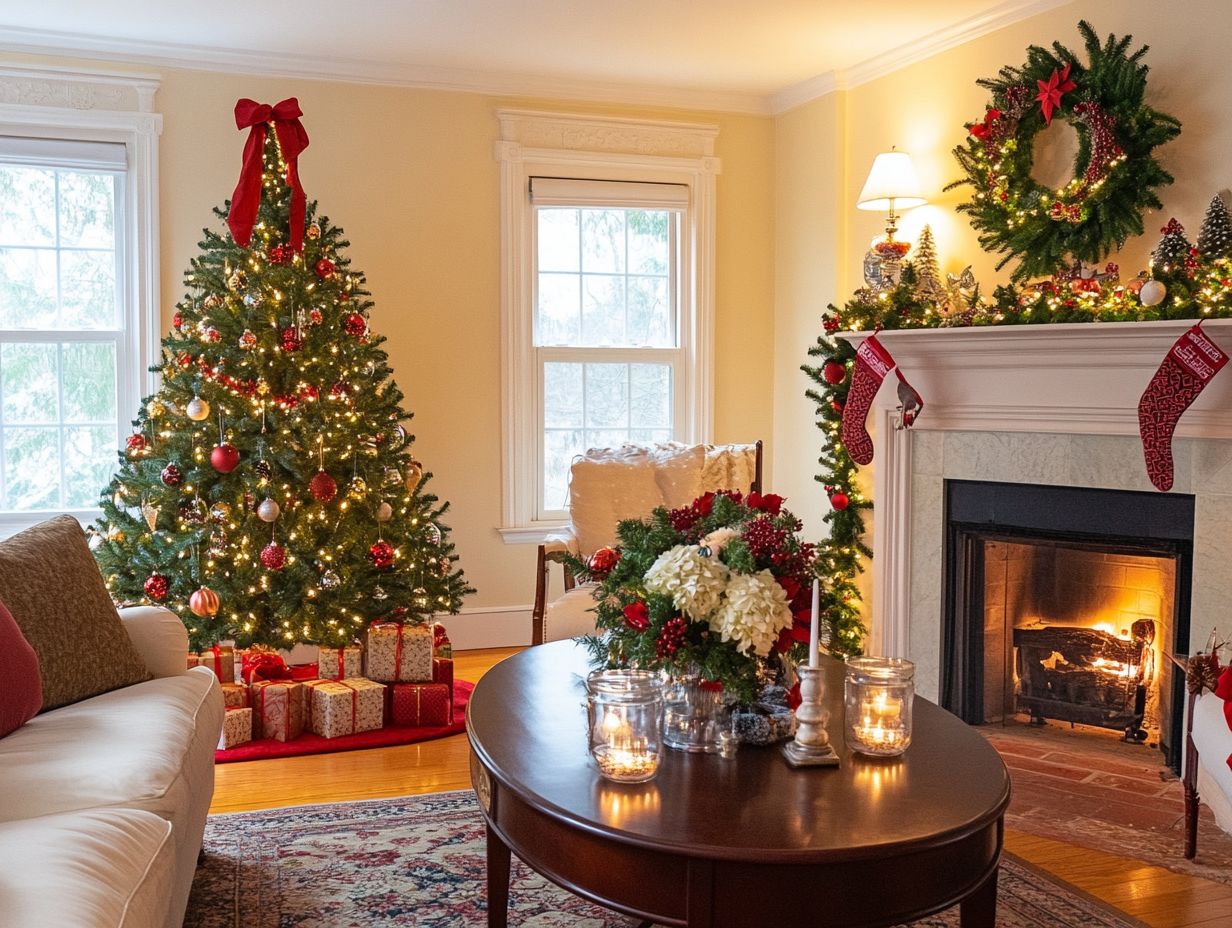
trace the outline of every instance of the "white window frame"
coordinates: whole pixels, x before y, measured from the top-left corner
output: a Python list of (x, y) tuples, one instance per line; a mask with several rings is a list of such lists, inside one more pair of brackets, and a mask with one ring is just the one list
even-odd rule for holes
[[(688, 205), (680, 215), (677, 272), (679, 347), (679, 369), (684, 375), (673, 383), (676, 400), (674, 428), (680, 441), (709, 442), (713, 423), (713, 388), (716, 180), (722, 165), (713, 153), (717, 126), (502, 109), (497, 111), (501, 132), (495, 153), (501, 167), (502, 343), (502, 523), (497, 529), (506, 543), (540, 543), (564, 524), (561, 520), (537, 518), (536, 506), (542, 454), (542, 392), (540, 359), (533, 338), (535, 307), (535, 210), (529, 194), (530, 180), (534, 176), (585, 180), (684, 185), (688, 188)], [(618, 349), (597, 349), (605, 360), (618, 360)], [(589, 349), (567, 349), (572, 359), (583, 357)], [(648, 360), (649, 349), (638, 349), (638, 360)]]
[[(154, 75), (28, 67), (0, 67), (0, 119), (0, 136), (123, 144), (128, 166), (118, 186), (116, 207), (117, 287), (121, 297), (116, 379), (117, 399), (116, 448), (122, 448), (143, 396), (155, 392), (158, 377), (148, 370), (159, 356), (160, 331), (159, 296), (158, 144), (163, 117), (152, 111), (158, 80)], [(0, 537), (6, 537), (59, 512), (68, 512), (84, 524), (99, 517), (101, 509), (93, 508), (0, 513)], [(92, 333), (65, 332), (65, 340), (98, 340)], [(20, 332), (11, 340), (21, 340)]]

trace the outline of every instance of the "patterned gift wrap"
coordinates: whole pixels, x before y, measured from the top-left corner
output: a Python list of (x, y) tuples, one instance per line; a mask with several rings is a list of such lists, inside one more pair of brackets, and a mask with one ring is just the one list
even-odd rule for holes
[(227, 750), (252, 740), (253, 730), (253, 710), (249, 708), (228, 708), (225, 714), (222, 731), (217, 747), (218, 750)]
[(404, 683), (391, 685), (390, 707), (391, 725), (426, 727), (443, 726), (453, 723), (452, 691), (450, 687), (442, 683)]
[(385, 683), (410, 682), (430, 682), (433, 678), (432, 658), (434, 637), (432, 628), (426, 625), (410, 625), (380, 622), (370, 626), (368, 632), (367, 657), (367, 678)]
[(384, 723), (385, 686), (361, 677), (338, 681), (315, 681), (305, 684), (309, 694), (307, 702), (308, 726), (313, 733), (328, 739), (382, 728)]
[(434, 657), (439, 658), (452, 658), (452, 645), (444, 625), (437, 622), (433, 627), (434, 645)]
[(454, 669), (452, 659), (434, 658), (433, 663), (433, 683), (444, 684), (448, 686), (452, 695), (454, 678)]
[(249, 707), (249, 689), (247, 685), (240, 683), (222, 683), (221, 687), (224, 697), (224, 703), (227, 709)]
[(332, 648), (320, 648), (319, 652), (316, 677), (322, 679), (331, 680), (357, 678), (362, 678), (363, 654), (361, 647), (355, 646), (338, 649)]
[(250, 700), (253, 711), (254, 737), (272, 738), (284, 742), (298, 737), (304, 731), (304, 684), (279, 679), (278, 681), (262, 681), (250, 684)]
[(187, 655), (187, 668), (191, 669), (200, 665), (200, 658), (198, 654), (190, 651)]
[(216, 646), (209, 650), (203, 651), (198, 655), (198, 666), (204, 666), (214, 672), (223, 683), (234, 683), (236, 679), (235, 672), (235, 656), (233, 647), (228, 645)]

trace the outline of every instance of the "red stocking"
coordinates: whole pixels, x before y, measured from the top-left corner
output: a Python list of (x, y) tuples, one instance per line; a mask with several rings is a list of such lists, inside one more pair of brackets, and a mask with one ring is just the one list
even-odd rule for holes
[(1161, 491), (1168, 491), (1173, 485), (1174, 467), (1170, 441), (1181, 416), (1228, 360), (1228, 356), (1203, 333), (1199, 322), (1174, 343), (1141, 397), (1138, 409), (1140, 430), (1149, 480)]
[(861, 342), (856, 352), (856, 362), (842, 417), (841, 438), (851, 459), (859, 465), (867, 465), (874, 459), (874, 446), (865, 426), (866, 420), (874, 398), (884, 378), (896, 366), (893, 358), (878, 341), (875, 335), (871, 335)]

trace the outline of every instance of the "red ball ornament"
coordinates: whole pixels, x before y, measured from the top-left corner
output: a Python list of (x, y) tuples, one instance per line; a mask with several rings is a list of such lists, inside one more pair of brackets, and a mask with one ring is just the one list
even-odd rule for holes
[(379, 570), (385, 570), (391, 568), (394, 562), (394, 549), (389, 543), (383, 540), (379, 540), (370, 547), (369, 552), (369, 556), (375, 568)]
[(296, 352), (301, 350), (303, 346), (303, 339), (298, 329), (292, 326), (281, 331), (281, 344), (283, 352)]
[(260, 559), (263, 565), (268, 569), (272, 571), (276, 571), (280, 570), (285, 566), (287, 557), (285, 548), (276, 542), (272, 542), (263, 548), (260, 554)]
[(321, 258), (315, 263), (314, 270), (318, 277), (324, 280), (332, 277), (336, 270), (336, 267), (333, 262), (326, 258)]
[(834, 360), (829, 360), (823, 366), (822, 371), (823, 379), (828, 383), (832, 385), (837, 385), (843, 382), (846, 377), (846, 366), (841, 362)]
[(271, 264), (276, 265), (281, 265), (286, 263), (290, 260), (292, 252), (287, 246), (279, 244), (270, 248), (268, 254), (268, 259)]
[(331, 387), (329, 393), (329, 397), (334, 400), (340, 400), (344, 401), (349, 398), (351, 390), (351, 385), (345, 381), (337, 381)]
[(343, 325), (345, 333), (353, 337), (357, 337), (362, 335), (366, 332), (367, 328), (366, 322), (360, 314), (356, 313), (350, 313), (345, 317)]
[(238, 343), (240, 348), (244, 350), (252, 350), (257, 346), (258, 342), (257, 336), (251, 330), (245, 329), (239, 338)]
[(845, 510), (849, 505), (849, 500), (848, 495), (840, 491), (836, 491), (830, 495), (830, 500), (832, 507), (836, 510)]
[(613, 548), (605, 546), (598, 549), (591, 556), (588, 562), (588, 569), (592, 577), (598, 580), (602, 580), (615, 568), (621, 557), (620, 552)]
[(319, 470), (309, 482), (309, 490), (314, 499), (320, 502), (330, 502), (337, 494), (337, 485), (334, 479), (324, 470)]
[(831, 401), (831, 407), (834, 412), (841, 415), (845, 405), (837, 400)]
[(220, 601), (218, 595), (209, 588), (203, 586), (197, 590), (190, 596), (189, 607), (192, 612), (199, 617), (206, 618), (216, 615), (220, 607)]
[(823, 328), (826, 333), (831, 334), (839, 330), (841, 326), (841, 321), (836, 317), (828, 317), (823, 320)]
[(207, 341), (214, 343), (218, 343), (221, 339), (221, 334), (217, 328), (213, 326), (209, 326), (204, 333)]
[(307, 402), (315, 402), (319, 396), (319, 388), (311, 384), (304, 384), (299, 389), (299, 396), (302, 401)]
[(220, 473), (228, 474), (235, 470), (240, 461), (240, 453), (234, 446), (228, 443), (224, 443), (215, 447), (211, 452), (210, 461), (213, 468)]
[(139, 454), (147, 449), (148, 445), (148, 441), (143, 433), (134, 433), (127, 438), (126, 442), (126, 446), (130, 456), (139, 456)]
[(172, 323), (173, 328), (177, 331), (182, 330), (183, 322), (183, 318), (181, 313), (177, 311), (173, 316)]
[(159, 574), (155, 574), (150, 576), (144, 581), (143, 586), (144, 591), (148, 597), (152, 600), (160, 602), (166, 598), (169, 592), (170, 585), (167, 577)]
[(182, 483), (183, 475), (179, 466), (174, 463), (169, 463), (162, 471), (160, 475), (161, 480), (167, 487), (177, 487)]
[(318, 308), (314, 307), (309, 310), (308, 316), (309, 322), (313, 325), (319, 325), (323, 320), (323, 312)]

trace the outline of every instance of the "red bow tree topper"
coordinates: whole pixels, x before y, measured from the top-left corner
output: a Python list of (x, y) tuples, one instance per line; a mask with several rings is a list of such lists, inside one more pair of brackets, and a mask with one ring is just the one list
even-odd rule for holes
[(309, 138), (298, 117), (303, 115), (296, 98), (291, 97), (272, 106), (244, 98), (238, 101), (234, 109), (237, 128), (251, 130), (245, 145), (240, 176), (233, 194), (227, 220), (233, 239), (242, 247), (249, 247), (261, 196), (262, 152), (267, 136), (267, 124), (272, 123), (287, 167), (286, 180), (292, 191), (290, 214), (289, 245), (295, 252), (302, 252), (306, 209), (306, 196), (299, 179), (297, 163), (298, 156), (309, 145)]

